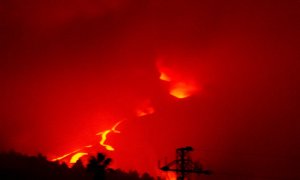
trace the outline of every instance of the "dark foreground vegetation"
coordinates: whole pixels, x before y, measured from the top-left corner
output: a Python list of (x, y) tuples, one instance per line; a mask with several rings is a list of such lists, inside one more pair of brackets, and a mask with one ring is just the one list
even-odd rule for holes
[(108, 167), (111, 162), (111, 158), (107, 158), (102, 154), (100, 153), (95, 157), (90, 158), (88, 165), (85, 167), (80, 160), (70, 168), (66, 164), (57, 162), (52, 162), (47, 160), (45, 156), (41, 155), (35, 156), (31, 156), (23, 155), (12, 151), (10, 152), (0, 153), (0, 179), (3, 180), (23, 179), (42, 180), (94, 180), (92, 179), (103, 180), (153, 180), (155, 179), (146, 173), (140, 176), (136, 171), (127, 172), (117, 169), (118, 170), (111, 169)]

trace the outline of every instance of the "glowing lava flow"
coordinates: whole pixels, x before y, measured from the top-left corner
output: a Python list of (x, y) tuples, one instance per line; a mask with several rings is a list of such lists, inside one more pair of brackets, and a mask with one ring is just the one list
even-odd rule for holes
[[(196, 93), (199, 89), (196, 83), (191, 78), (186, 76), (182, 76), (178, 71), (173, 68), (167, 67), (162, 65), (161, 62), (158, 62), (157, 65), (160, 75), (159, 79), (168, 83), (169, 87), (169, 94), (179, 99), (186, 98)], [(59, 157), (52, 159), (52, 161), (62, 161), (66, 162), (67, 159), (69, 159), (69, 163), (72, 164), (76, 163), (80, 158), (84, 156), (89, 155), (87, 148), (91, 148), (95, 145), (88, 145)], [(101, 139), (99, 142), (99, 144), (109, 151), (115, 151), (114, 147), (108, 144), (106, 144), (107, 138), (110, 133), (121, 133), (116, 129), (122, 121), (119, 121), (110, 129), (98, 133), (95, 135), (101, 135)], [(152, 105), (150, 100), (148, 99), (139, 106), (136, 111), (136, 117), (143, 117), (147, 115), (153, 114), (155, 111)]]
[(111, 145), (105, 144), (105, 143), (107, 139), (107, 135), (112, 132), (115, 133), (120, 133), (120, 131), (116, 130), (116, 128), (121, 122), (120, 120), (119, 122), (115, 124), (112, 128), (103, 132), (100, 132), (95, 135), (101, 135), (101, 137), (102, 137), (100, 142), (98, 143), (102, 146), (106, 148), (106, 150), (110, 151), (114, 151), (115, 150)]
[(78, 153), (77, 153), (71, 157), (70, 162), (70, 163), (74, 164), (75, 163), (83, 156), (88, 155), (88, 153), (80, 152)]
[[(83, 151), (87, 149), (85, 148), (90, 148), (94, 146), (92, 145), (86, 145), (88, 146), (84, 146), (84, 148), (78, 149), (69, 153), (63, 155), (59, 157), (52, 159), (52, 161), (59, 161), (64, 159), (70, 156), (71, 156), (69, 163), (73, 164), (77, 162), (82, 156), (88, 155), (88, 153)], [(112, 132), (115, 133), (120, 133), (120, 131), (116, 130), (117, 126), (122, 122), (120, 121), (114, 125), (111, 129), (107, 130), (103, 131), (105, 132), (100, 132), (95, 135), (101, 135), (101, 139), (99, 143), (102, 146), (106, 148), (106, 150), (110, 151), (114, 151), (114, 149), (111, 145), (105, 144), (105, 143), (107, 139), (107, 135)]]
[[(62, 161), (67, 162), (67, 159), (69, 159), (69, 164), (73, 164), (77, 162), (80, 158), (84, 156), (89, 155), (87, 148), (91, 148), (95, 146), (93, 145), (88, 145), (81, 148), (66, 154), (65, 154), (62, 156), (52, 159), (52, 161)], [(106, 145), (107, 137), (110, 133), (120, 133), (120, 131), (116, 129), (122, 121), (119, 121), (110, 129), (100, 132), (99, 132), (95, 135), (101, 135), (101, 139), (99, 142), (99, 144), (109, 151), (114, 151), (115, 149), (111, 145), (107, 144)], [(136, 115), (138, 117), (146, 116), (147, 115), (152, 114), (154, 113), (154, 109), (152, 105), (151, 104), (150, 100), (146, 100), (137, 108)]]
[(82, 149), (78, 149), (76, 150), (71, 152), (63, 155), (59, 157), (52, 159), (52, 161), (58, 161), (63, 159), (71, 155), (72, 154), (76, 153)]

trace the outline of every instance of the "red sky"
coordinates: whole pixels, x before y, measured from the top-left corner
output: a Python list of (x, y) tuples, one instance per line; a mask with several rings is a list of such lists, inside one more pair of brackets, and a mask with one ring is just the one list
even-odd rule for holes
[[(114, 0), (85, 1), (81, 0), (50, 1), (30, 0), (25, 2), (20, 0), (0, 1), (0, 53), (1, 83), (0, 150), (12, 149), (29, 154), (40, 152), (50, 157), (63, 154), (87, 143), (94, 142), (96, 133), (110, 128), (117, 122), (125, 118), (129, 119), (118, 127), (122, 134), (113, 134), (108, 141), (117, 149), (111, 155), (114, 160), (114, 165), (126, 169), (134, 169), (156, 173), (157, 160), (167, 158), (171, 161), (175, 155), (175, 148), (188, 145), (195, 147), (194, 158), (202, 160), (216, 175), (204, 179), (260, 179), (269, 178), (296, 179), (300, 177), (298, 172), (300, 156), (299, 133), (299, 86), (300, 2), (296, 0), (285, 1), (275, 0), (246, 1), (235, 0), (229, 1), (213, 0), (177, 0), (167, 1)], [(193, 81), (199, 88), (197, 92), (185, 99), (177, 99), (169, 95), (169, 84), (159, 79), (160, 74), (157, 65), (160, 60), (178, 76)], [(134, 114), (137, 107), (150, 100), (155, 109), (155, 114), (137, 119)]]

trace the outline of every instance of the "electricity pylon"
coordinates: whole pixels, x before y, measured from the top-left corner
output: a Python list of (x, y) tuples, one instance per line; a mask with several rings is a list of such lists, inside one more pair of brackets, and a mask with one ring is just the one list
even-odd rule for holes
[(203, 170), (202, 166), (198, 163), (194, 163), (191, 159), (190, 154), (189, 152), (193, 151), (193, 148), (189, 146), (185, 147), (176, 149), (176, 160), (173, 161), (160, 168), (163, 171), (169, 171), (176, 172), (177, 176), (177, 180), (188, 180), (189, 178), (189, 174), (193, 173), (209, 175), (211, 174), (211, 171), (207, 170)]

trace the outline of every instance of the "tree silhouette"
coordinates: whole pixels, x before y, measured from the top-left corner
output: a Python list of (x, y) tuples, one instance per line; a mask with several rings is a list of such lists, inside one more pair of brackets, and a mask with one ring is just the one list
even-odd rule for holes
[(96, 180), (101, 180), (105, 179), (106, 168), (108, 167), (112, 160), (110, 159), (112, 158), (106, 158), (104, 154), (98, 152), (97, 157), (91, 157), (87, 166), (87, 171), (93, 173), (93, 178)]
[(149, 173), (144, 173), (141, 177), (142, 180), (153, 180), (155, 179), (148, 174)]
[(96, 157), (92, 157), (86, 167), (80, 159), (70, 169), (66, 163), (62, 163), (49, 161), (46, 157), (40, 154), (37, 156), (29, 156), (11, 151), (9, 152), (0, 152), (0, 180), (25, 179), (32, 179), (55, 180), (63, 180), (67, 179), (74, 180), (91, 180), (93, 179), (102, 180), (105, 178), (107, 180), (153, 180), (155, 179), (146, 173), (141, 176), (135, 171), (131, 171), (127, 172), (120, 169), (112, 169), (108, 168), (112, 160), (110, 158), (106, 158), (103, 154), (99, 153)]

